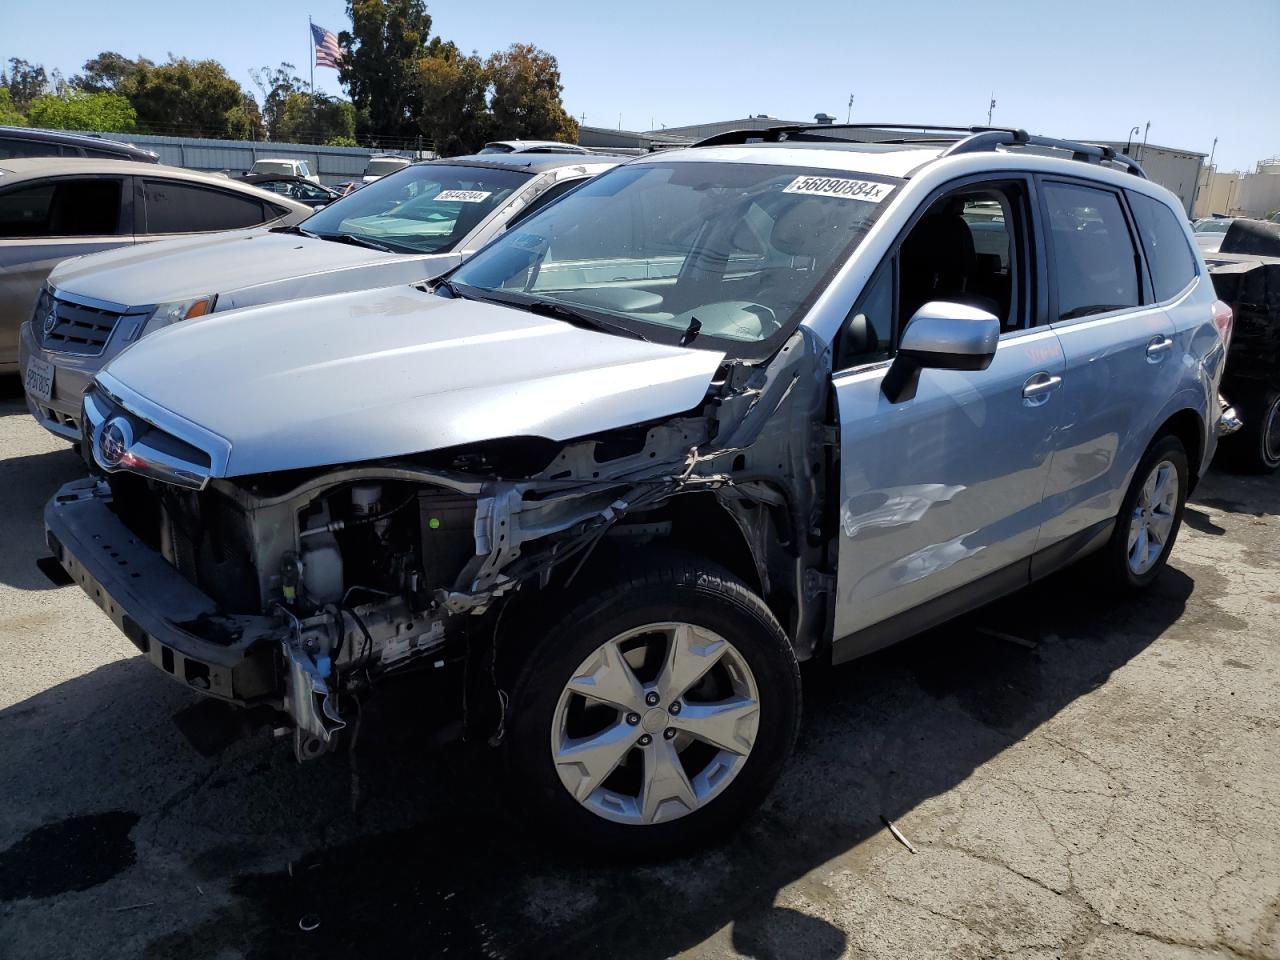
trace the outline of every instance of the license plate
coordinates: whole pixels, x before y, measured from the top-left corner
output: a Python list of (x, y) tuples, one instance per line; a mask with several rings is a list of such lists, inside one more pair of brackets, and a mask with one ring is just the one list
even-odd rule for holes
[(25, 391), (35, 398), (46, 402), (50, 401), (53, 387), (55, 367), (52, 363), (33, 358), (28, 361), (24, 381)]

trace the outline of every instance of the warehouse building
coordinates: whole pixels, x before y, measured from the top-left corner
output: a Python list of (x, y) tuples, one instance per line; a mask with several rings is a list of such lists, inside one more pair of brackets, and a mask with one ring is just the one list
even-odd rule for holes
[(1192, 215), (1202, 178), (1202, 169), (1206, 153), (1148, 144), (1092, 140), (1086, 142), (1099, 143), (1114, 148), (1118, 153), (1125, 154), (1140, 163), (1151, 180), (1165, 187), (1178, 196), (1188, 217)]

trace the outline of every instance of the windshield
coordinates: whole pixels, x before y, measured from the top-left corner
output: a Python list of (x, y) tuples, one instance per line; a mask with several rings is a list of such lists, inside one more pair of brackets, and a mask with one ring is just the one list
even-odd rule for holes
[(514, 228), (449, 277), (462, 294), (544, 309), (548, 303), (591, 314), (652, 340), (706, 345), (739, 353), (761, 353), (732, 344), (773, 342), (803, 315), (832, 274), (867, 232), (899, 181), (847, 172), (752, 163), (667, 162), (621, 166), (586, 184)]
[(1225, 233), (1229, 228), (1232, 221), (1227, 219), (1216, 219), (1203, 221), (1195, 225), (1195, 232), (1200, 233)]
[(294, 163), (290, 161), (268, 161), (258, 160), (252, 165), (251, 172), (259, 174), (294, 175), (296, 171)]
[(373, 159), (368, 162), (365, 173), (366, 176), (385, 176), (404, 168), (407, 164), (405, 160), (390, 158), (392, 159)]
[(450, 250), (532, 177), (523, 171), (440, 164), (423, 164), (408, 167), (378, 180), (332, 204), (306, 221), (305, 231), (324, 237), (351, 235), (367, 238), (399, 252), (444, 252)]

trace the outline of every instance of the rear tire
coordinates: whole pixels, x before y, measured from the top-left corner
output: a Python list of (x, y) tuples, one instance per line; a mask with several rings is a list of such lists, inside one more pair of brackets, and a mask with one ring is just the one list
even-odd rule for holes
[(681, 555), (645, 555), (557, 603), (564, 615), (537, 641), (522, 667), (511, 696), (505, 751), (512, 785), (575, 855), (653, 858), (684, 852), (728, 834), (758, 806), (778, 777), (792, 749), (798, 729), (801, 695), (797, 661), (783, 630), (764, 602), (728, 571), (706, 561)]
[(1280, 468), (1280, 392), (1264, 382), (1242, 384), (1231, 391), (1229, 398), (1244, 423), (1236, 434), (1221, 439), (1224, 457), (1236, 468), (1254, 473), (1271, 473)]
[(1140, 461), (1121, 506), (1115, 529), (1109, 541), (1092, 559), (1097, 580), (1104, 589), (1120, 592), (1144, 589), (1155, 580), (1166, 565), (1180, 529), (1189, 487), (1189, 468), (1185, 448), (1177, 437), (1167, 434), (1156, 438)]

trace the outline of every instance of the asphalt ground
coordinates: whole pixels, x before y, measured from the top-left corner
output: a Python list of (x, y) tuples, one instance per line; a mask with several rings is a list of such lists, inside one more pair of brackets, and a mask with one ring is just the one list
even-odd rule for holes
[[(666, 864), (601, 866), (571, 847), (548, 845), (474, 748), (423, 746), (421, 689), (395, 691), (365, 717), (358, 750), (298, 766), (287, 742), (259, 736), (226, 744), (202, 735), (228, 718), (151, 667), (75, 586), (56, 587), (35, 565), (44, 550), (40, 511), (53, 490), (82, 472), (76, 456), (26, 416), (15, 378), (0, 378), (0, 958), (264, 959), (369, 957), (608, 958), (1062, 957), (1113, 958), (1280, 957), (1280, 480), (1212, 471), (1194, 496), (1172, 563), (1148, 595), (1122, 603), (1097, 597), (1071, 571), (963, 620), (841, 669), (808, 671), (804, 724), (797, 752), (767, 804), (728, 845)], [(916, 853), (888, 832), (891, 819)]]

